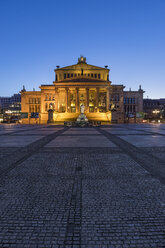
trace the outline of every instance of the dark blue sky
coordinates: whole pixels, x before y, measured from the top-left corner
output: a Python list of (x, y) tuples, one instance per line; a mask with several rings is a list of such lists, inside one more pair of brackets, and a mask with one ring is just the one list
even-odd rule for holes
[(16, 0), (0, 0), (0, 96), (7, 96), (18, 92), (24, 84), (27, 90), (37, 89), (41, 83), (51, 84), (54, 79), (54, 69), (57, 65), (64, 66), (77, 63), (77, 59), (80, 55), (84, 55), (87, 59), (87, 63), (100, 66), (109, 65), (110, 70), (110, 79), (113, 84), (124, 84), (127, 89), (131, 88), (135, 90), (141, 85), (146, 92), (145, 95), (151, 98), (165, 98), (165, 0), (85, 0), (81, 1), (77, 0)]

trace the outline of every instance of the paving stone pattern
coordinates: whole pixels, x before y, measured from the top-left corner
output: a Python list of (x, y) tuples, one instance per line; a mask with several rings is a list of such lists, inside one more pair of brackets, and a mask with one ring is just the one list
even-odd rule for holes
[[(0, 125), (0, 139), (6, 140), (5, 147), (0, 147), (0, 248), (10, 247), (15, 248), (48, 248), (122, 248), (165, 247), (165, 148), (163, 130), (165, 130), (165, 125), (148, 125), (114, 125), (97, 128), (67, 128), (55, 126), (36, 126)], [(31, 138), (31, 143), (22, 142), (23, 146), (19, 147), (18, 136), (25, 141), (27, 137)], [(133, 141), (129, 142), (129, 136), (135, 136)], [(142, 136), (141, 141), (137, 145), (138, 136)], [(12, 136), (12, 148), (8, 136)], [(149, 144), (146, 143), (146, 136), (150, 138)], [(40, 136), (36, 141), (33, 136)], [(154, 140), (155, 132), (158, 139)], [(69, 144), (67, 136), (71, 144)]]

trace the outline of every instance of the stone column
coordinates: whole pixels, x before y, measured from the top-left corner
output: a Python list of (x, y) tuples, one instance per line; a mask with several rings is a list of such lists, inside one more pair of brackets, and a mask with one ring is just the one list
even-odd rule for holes
[(86, 112), (89, 112), (89, 88), (86, 88)]
[(58, 88), (55, 88), (55, 111), (59, 112), (57, 111), (59, 111), (58, 105), (59, 93)]
[(76, 113), (80, 112), (79, 111), (79, 88), (76, 88)]
[(65, 88), (66, 96), (66, 112), (68, 112), (68, 88)]
[(71, 108), (70, 97), (70, 89), (68, 92), (68, 112), (70, 113), (71, 112)]
[(99, 88), (96, 88), (96, 102), (97, 112), (99, 112)]
[(107, 88), (106, 97), (106, 110), (108, 113), (109, 109), (109, 99), (110, 95), (109, 92), (109, 88)]

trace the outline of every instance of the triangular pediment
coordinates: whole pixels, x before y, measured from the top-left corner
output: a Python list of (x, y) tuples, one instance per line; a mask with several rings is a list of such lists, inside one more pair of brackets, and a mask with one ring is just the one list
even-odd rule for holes
[(80, 69), (95, 70), (109, 70), (109, 69), (97, 66), (84, 63), (77, 63), (79, 64), (69, 65), (71, 66), (62, 67), (56, 70), (75, 70)]

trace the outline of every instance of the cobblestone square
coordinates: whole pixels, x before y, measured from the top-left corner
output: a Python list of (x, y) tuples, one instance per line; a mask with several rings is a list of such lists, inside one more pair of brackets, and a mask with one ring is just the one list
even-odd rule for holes
[(86, 128), (70, 128), (61, 126), (25, 125), (1, 125), (0, 130), (0, 247), (21, 248), (33, 247), (42, 248), (134, 248), (165, 247), (165, 125), (134, 124), (116, 125)]

